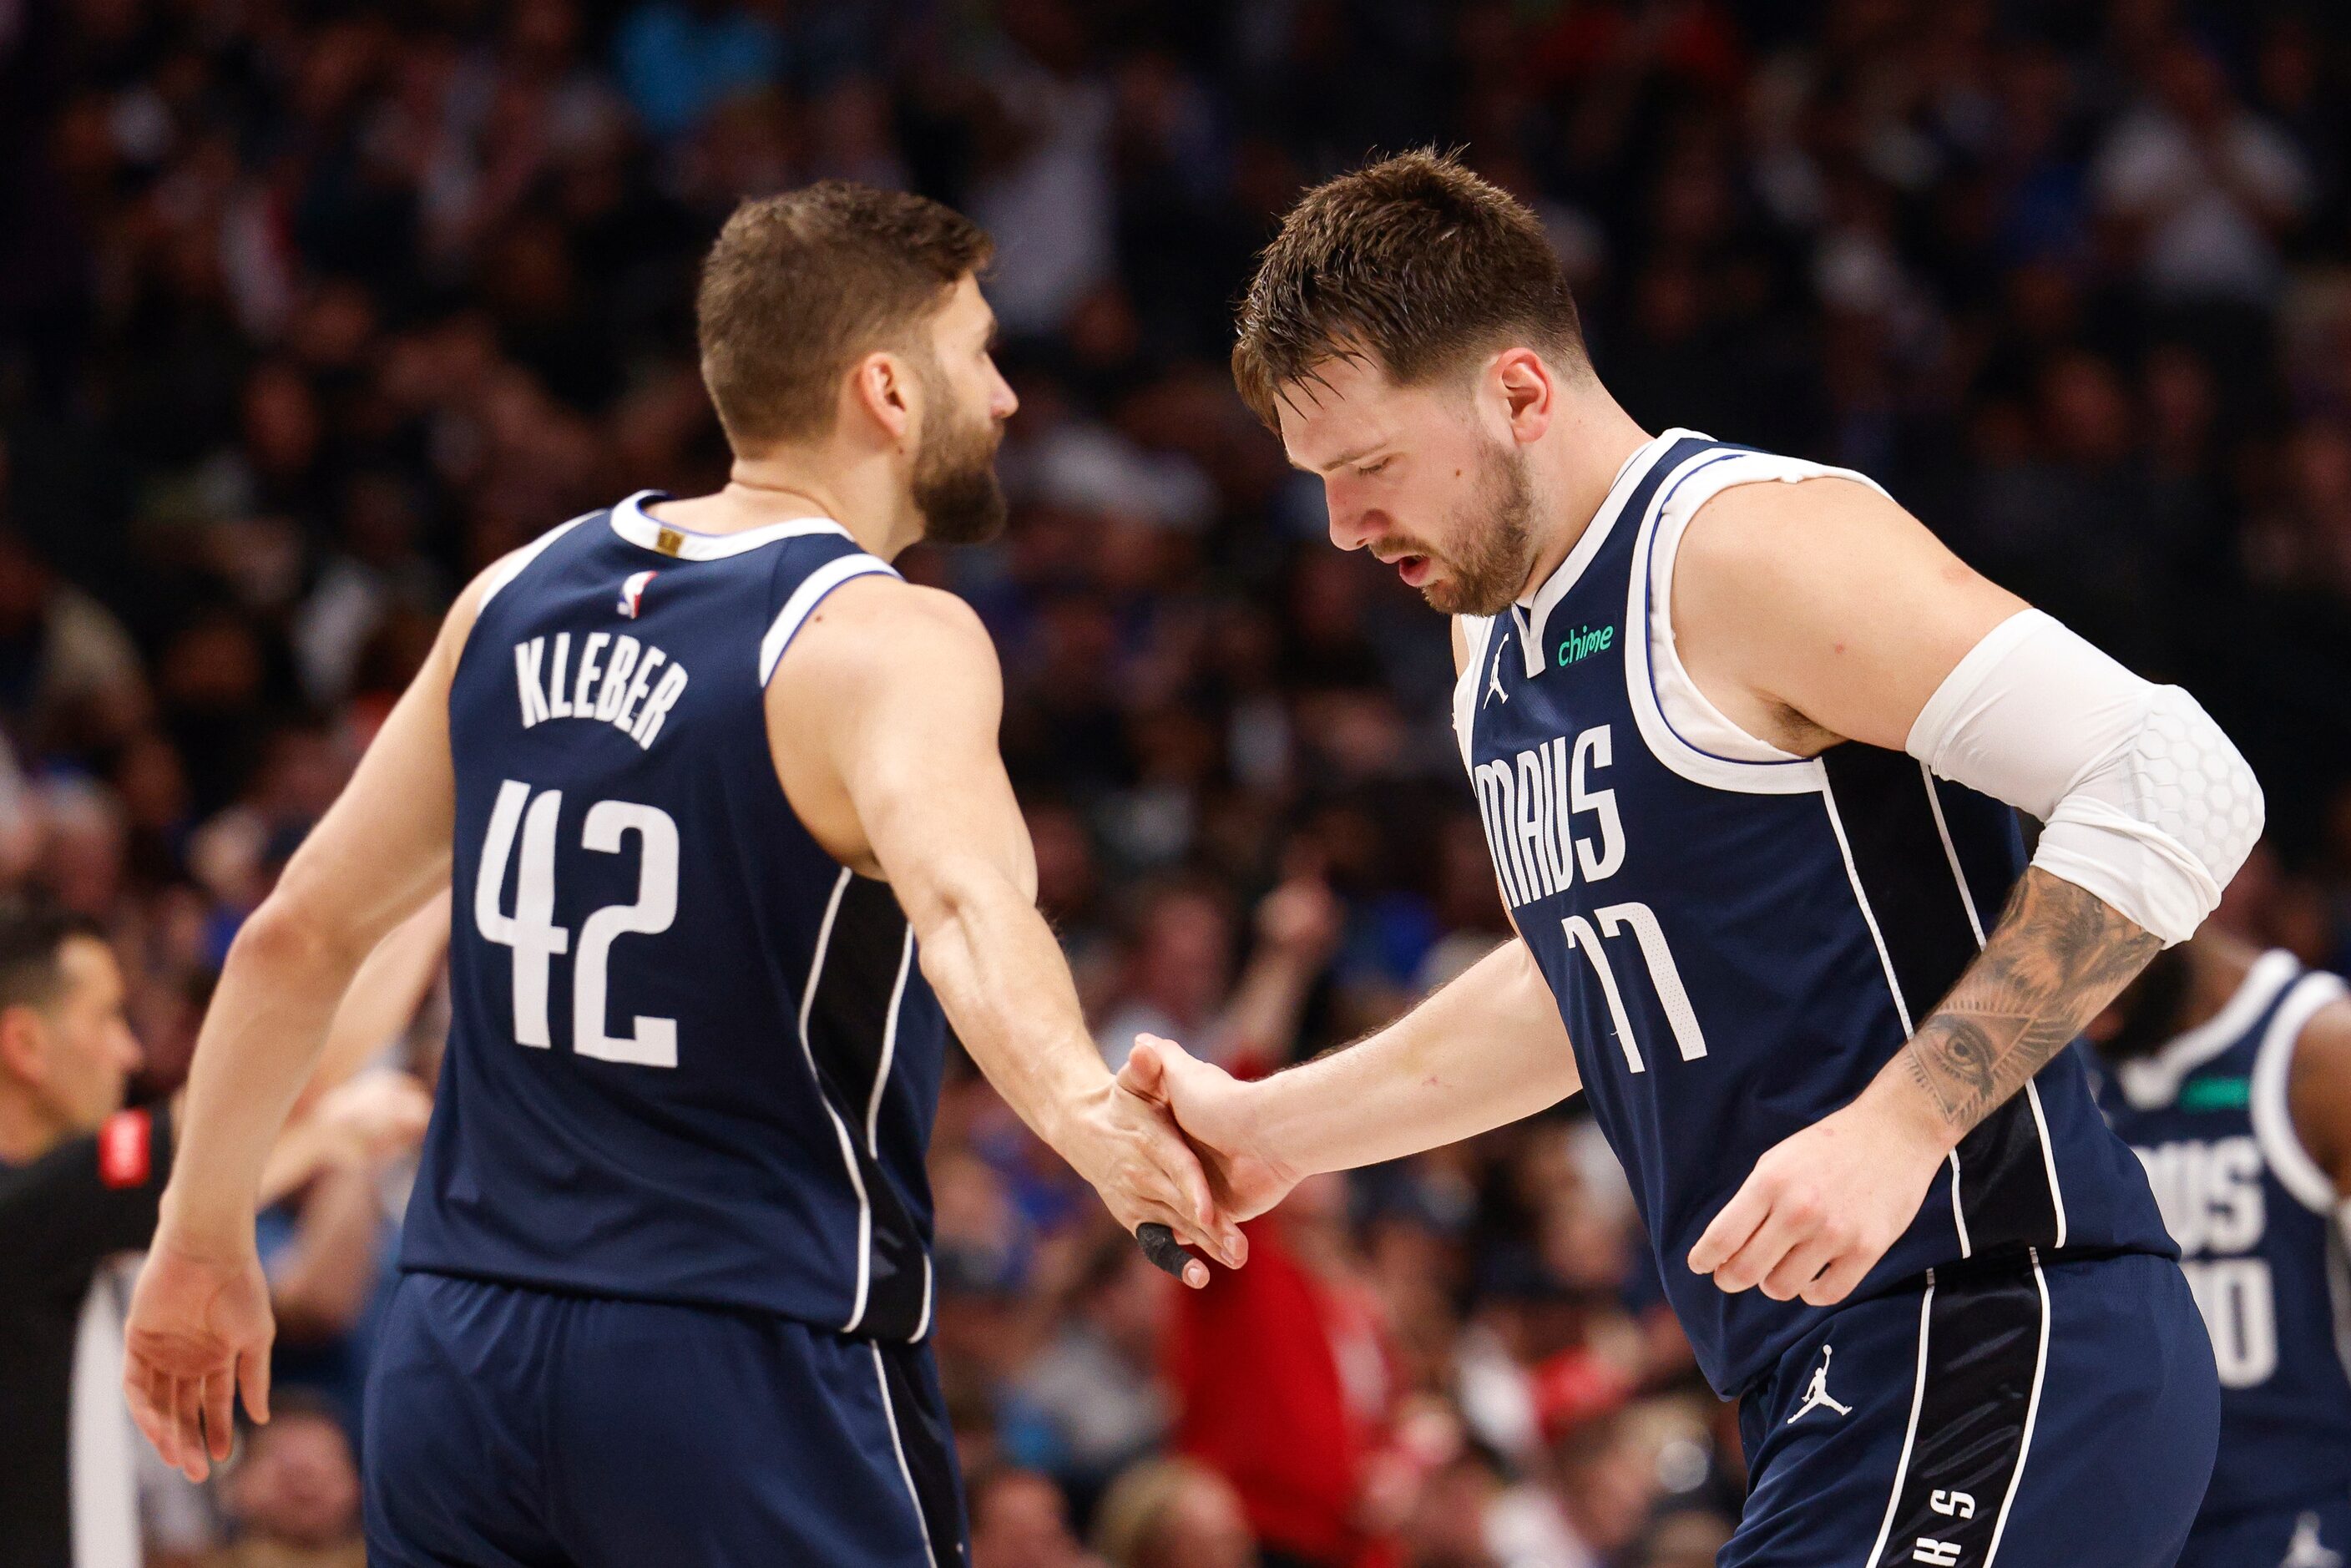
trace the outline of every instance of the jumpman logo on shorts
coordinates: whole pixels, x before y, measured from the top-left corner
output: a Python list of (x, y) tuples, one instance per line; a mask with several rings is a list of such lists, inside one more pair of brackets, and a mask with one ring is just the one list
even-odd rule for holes
[(2345, 1559), (2341, 1553), (2323, 1544), (2319, 1538), (2320, 1517), (2314, 1512), (2305, 1512), (2300, 1516), (2288, 1552), (2279, 1568), (2343, 1568)]
[[(1840, 1416), (1852, 1414), (1852, 1407), (1834, 1398), (1827, 1391), (1827, 1380), (1834, 1347), (1823, 1344), (1822, 1363), (1814, 1373), (1803, 1401), (1785, 1424), (1792, 1425), (1813, 1409), (1824, 1407)], [(2341, 1568), (2338, 1562), (2333, 1568)]]

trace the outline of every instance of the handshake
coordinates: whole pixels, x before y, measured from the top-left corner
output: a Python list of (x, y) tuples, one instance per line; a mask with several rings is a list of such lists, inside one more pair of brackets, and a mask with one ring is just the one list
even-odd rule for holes
[(1073, 1136), (1058, 1140), (1071, 1163), (1095, 1187), (1115, 1218), (1134, 1233), (1154, 1263), (1196, 1290), (1208, 1283), (1208, 1268), (1186, 1248), (1192, 1246), (1231, 1269), (1245, 1263), (1248, 1245), (1238, 1225), (1271, 1208), (1307, 1172), (1266, 1152), (1257, 1110), (1258, 1090), (1159, 1037), (1141, 1034), (1120, 1073), (1074, 1107)]

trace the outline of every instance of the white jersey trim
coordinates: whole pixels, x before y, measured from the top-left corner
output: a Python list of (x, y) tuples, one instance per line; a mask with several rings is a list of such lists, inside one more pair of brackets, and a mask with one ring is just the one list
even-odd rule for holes
[(875, 1077), (867, 1109), (866, 1128), (868, 1153), (878, 1161), (878, 1114), (893, 1060), (903, 1001), (914, 955), (914, 934), (909, 923), (903, 942), (902, 956), (890, 998)]
[(2119, 1064), (2113, 1069), (2115, 1081), (2132, 1108), (2142, 1111), (2166, 1108), (2176, 1101), (2185, 1077), (2227, 1051), (2304, 970), (2292, 953), (2274, 948), (2255, 959), (2232, 996), (2212, 1018), (2176, 1036), (2146, 1057)]
[(1928, 1358), (1931, 1309), (1936, 1291), (1934, 1273), (1929, 1270), (1919, 1312), (1917, 1365), (1912, 1405), (1884, 1520), (1867, 1562), (1873, 1566), (1881, 1561), (1902, 1494), (1914, 1447), (1925, 1391)]
[(889, 1428), (894, 1455), (923, 1539), (926, 1559), (931, 1568), (937, 1568), (938, 1561), (921, 1500), (907, 1462), (888, 1385), (887, 1375), (878, 1343), (870, 1343), (885, 1422)]
[(696, 561), (722, 559), (741, 554), (781, 539), (829, 533), (849, 538), (849, 531), (835, 519), (820, 516), (802, 517), (737, 532), (712, 534), (682, 528), (653, 517), (643, 510), (645, 501), (669, 499), (664, 492), (646, 488), (631, 495), (611, 509), (611, 527), (617, 535), (632, 545), (668, 557)]
[(2051, 1301), (2037, 1248), (2029, 1249), (2040, 1305), (2041, 1329), (2033, 1377), (2016, 1463), (1986, 1553), (1983, 1568), (1992, 1568), (2030, 1455), (2045, 1378), (2051, 1328)]
[(1825, 769), (1818, 758), (1801, 757), (1768, 744), (1740, 729), (1701, 693), (1680, 663), (1671, 616), (1671, 574), (1683, 534), (1700, 508), (1724, 490), (1752, 482), (1793, 483), (1820, 476), (1850, 479), (1886, 492), (1865, 474), (1740, 448), (1698, 453), (1667, 477), (1654, 495), (1635, 545), (1625, 616), (1625, 679), (1636, 723), (1652, 754), (1677, 774), (1696, 783), (1736, 793), (1798, 794), (1825, 788)]
[(871, 1258), (872, 1208), (848, 1126), (825, 1092), (810, 1039), (810, 1025), (815, 996), (822, 975), (837, 915), (852, 873), (844, 867), (836, 879), (820, 924), (798, 1019), (799, 1040), (816, 1095), (835, 1130), (840, 1152), (859, 1204), (858, 1268), (852, 1311), (842, 1332), (853, 1332), (862, 1321), (867, 1303)]
[[(1919, 771), (1932, 815), (1971, 933), (1980, 951), (1986, 944), (1986, 934), (1976, 901), (1951, 836), (1931, 770), (1922, 761)], [(2028, 1079), (2023, 1090), (2043, 1154), (2044, 1172), (2052, 1199), (2055, 1247), (2066, 1245), (2069, 1226), (2054, 1149), (2035, 1079)], [(1971, 1257), (1971, 1246), (1964, 1218), (1957, 1148), (1950, 1152), (1953, 1210), (1963, 1258)]]
[(1496, 623), (1494, 617), (1461, 615), (1454, 618), (1463, 638), (1463, 659), (1452, 693), (1452, 716), (1454, 728), (1466, 769), (1474, 772), (1473, 740), (1482, 674)]
[(886, 575), (895, 579), (899, 574), (888, 564), (870, 555), (860, 553), (838, 557), (810, 572), (791, 593), (763, 638), (760, 649), (759, 678), (762, 687), (768, 684), (792, 637), (826, 596), (842, 583), (862, 575)]
[(2310, 1155), (2294, 1126), (2290, 1100), (2290, 1068), (2302, 1030), (2318, 1010), (2350, 993), (2335, 975), (2314, 972), (2304, 975), (2281, 1002), (2265, 1030), (2257, 1055), (2251, 1085), (2251, 1117), (2255, 1136), (2267, 1162), (2281, 1184), (2303, 1205), (2323, 1215), (2334, 1214), (2340, 1201), (2334, 1181)]
[(1683, 438), (1711, 440), (1698, 432), (1674, 426), (1637, 448), (1624, 461), (1598, 510), (1562, 563), (1533, 593), (1512, 607), (1512, 619), (1521, 635), (1526, 675), (1531, 679), (1541, 673), (1548, 616), (1582, 577), (1614, 529), (1631, 494), (1666, 450)]
[(528, 544), (511, 553), (492, 575), (476, 607), (476, 617), (496, 595), (510, 583), (543, 552), (594, 514), (589, 513), (571, 519), (547, 531)]

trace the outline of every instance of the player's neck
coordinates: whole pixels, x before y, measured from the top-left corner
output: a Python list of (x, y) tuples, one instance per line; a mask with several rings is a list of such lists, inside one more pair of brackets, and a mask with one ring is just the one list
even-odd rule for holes
[(1562, 388), (1560, 413), (1530, 454), (1535, 506), (1532, 525), (1538, 545), (1533, 566), (1520, 597), (1531, 593), (1556, 572), (1595, 519), (1626, 459), (1653, 438), (1614, 400), (1595, 378), (1587, 378)]
[(822, 516), (841, 524), (865, 551), (887, 560), (921, 538), (921, 521), (907, 501), (903, 477), (883, 462), (832, 464), (808, 454), (735, 459), (726, 486), (711, 495), (653, 503), (651, 514), (684, 528), (712, 535), (742, 532), (797, 518)]

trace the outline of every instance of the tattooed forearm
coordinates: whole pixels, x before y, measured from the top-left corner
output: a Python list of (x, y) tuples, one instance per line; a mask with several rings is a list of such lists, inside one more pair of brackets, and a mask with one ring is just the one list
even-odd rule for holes
[(1954, 1131), (1964, 1133), (2015, 1092), (2067, 1043), (2154, 956), (2161, 942), (2084, 889), (2035, 868), (2027, 869), (1980, 956), (1916, 1033), (1903, 1053), (1911, 1074)]

